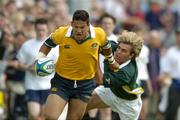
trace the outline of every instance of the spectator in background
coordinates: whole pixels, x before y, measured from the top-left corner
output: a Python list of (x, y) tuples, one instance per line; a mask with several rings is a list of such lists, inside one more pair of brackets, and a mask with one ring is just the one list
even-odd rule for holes
[(132, 28), (141, 24), (144, 24), (145, 20), (144, 22), (145, 16), (143, 12), (142, 12), (140, 8), (141, 2), (140, 0), (129, 0), (128, 5), (126, 8), (126, 12), (127, 16), (126, 20), (123, 22), (123, 28), (127, 30), (132, 30)]
[(8, 65), (8, 60), (12, 59), (11, 58), (11, 55), (10, 54), (14, 49), (13, 45), (14, 39), (13, 33), (12, 32), (9, 27), (9, 26), (6, 25), (3, 29), (4, 33), (3, 32), (3, 36), (0, 46), (1, 53), (0, 56), (0, 60), (2, 64), (1, 65), (1, 69), (4, 68), (6, 68)]
[(156, 114), (158, 112), (158, 108), (157, 104), (158, 105), (160, 100), (160, 96), (159, 91), (160, 93), (160, 87), (158, 83), (158, 78), (160, 71), (160, 60), (161, 56), (160, 52), (161, 48), (161, 44), (159, 31), (155, 30), (151, 30), (153, 31), (150, 31), (147, 40), (148, 38), (147, 43), (147, 45), (150, 51), (149, 52), (149, 58), (148, 69), (149, 75), (152, 85), (153, 91), (152, 98), (153, 98), (151, 102), (150, 101), (150, 106), (153, 106), (150, 108), (150, 112), (154, 114)]
[(150, 78), (152, 81), (153, 90), (159, 90), (159, 87), (157, 83), (157, 78), (159, 74), (160, 68), (160, 50), (161, 44), (159, 31), (155, 30), (153, 30), (149, 32), (149, 35), (147, 39), (149, 40), (147, 40), (147, 44), (148, 46), (150, 51), (149, 52), (149, 58), (148, 69)]
[[(6, 23), (5, 24), (6, 20), (5, 16), (3, 12), (0, 12), (0, 46), (1, 46), (4, 35), (4, 27)], [(2, 57), (0, 54), (0, 59)]]
[[(137, 76), (138, 81), (144, 90), (144, 92), (141, 97), (142, 99), (142, 107), (139, 119), (142, 120), (146, 120), (149, 112), (149, 98), (152, 93), (152, 86), (147, 66), (149, 62), (149, 49), (145, 43), (144, 43), (141, 51), (139, 56), (136, 58), (138, 70), (138, 78)], [(133, 28), (133, 31), (143, 38), (144, 40), (145, 41), (147, 34), (147, 26), (142, 24), (141, 26), (137, 26)]]
[(180, 25), (180, 7), (179, 9), (180, 4), (178, 0), (165, 0), (167, 1), (163, 3), (165, 3), (165, 10), (168, 11), (172, 12), (174, 16), (174, 20), (175, 26), (176, 26)]
[(34, 27), (34, 22), (35, 20), (33, 19), (36, 19), (31, 16), (26, 16), (26, 18), (23, 22), (23, 24), (22, 22), (23, 26), (27, 26), (23, 28), (22, 29), (27, 32), (25, 34), (28, 40), (31, 39), (35, 38), (36, 36), (35, 30)]
[[(37, 120), (40, 116), (43, 120), (44, 110), (44, 106), (46, 99), (50, 92), (50, 80), (52, 77), (52, 75), (51, 75), (44, 77), (40, 77), (35, 74), (34, 67), (34, 62), (38, 53), (38, 51), (43, 43), (47, 36), (48, 31), (47, 20), (42, 18), (38, 19), (37, 19), (34, 24), (36, 34), (36, 38), (29, 40), (22, 45), (22, 46), (18, 52), (17, 56), (18, 62), (18, 68), (19, 68), (26, 71), (25, 80), (25, 87), (26, 93), (25, 93), (27, 101), (28, 115), (29, 119), (32, 120)], [(49, 57), (55, 60), (55, 62), (58, 54), (58, 49), (54, 49), (49, 55)]]
[[(13, 50), (13, 42), (14, 38), (12, 33), (8, 27), (6, 25), (3, 29), (3, 35), (2, 40), (0, 44), (0, 67), (1, 65), (0, 70), (0, 86), (1, 102), (2, 102), (1, 105), (0, 110), (1, 108), (2, 113), (0, 113), (0, 118), (1, 119), (7, 118), (8, 116), (8, 112), (5, 112), (5, 108), (9, 107), (8, 106), (7, 97), (4, 96), (8, 96), (7, 88), (6, 83), (6, 76), (5, 71), (7, 67), (11, 65), (12, 64), (8, 61), (11, 59), (11, 55), (10, 54)], [(2, 114), (3, 112), (3, 115), (1, 115)]]
[(168, 1), (164, 3), (165, 5), (165, 7), (160, 17), (160, 22), (161, 20), (162, 27), (160, 30), (160, 35), (162, 44), (161, 53), (161, 67), (160, 65), (161, 70), (160, 75), (158, 80), (160, 85), (160, 97), (159, 110), (163, 116), (163, 114), (165, 114), (166, 109), (167, 111), (168, 99), (169, 98), (168, 95), (170, 86), (172, 82), (171, 77), (167, 75), (164, 74), (164, 68), (166, 72), (166, 53), (169, 48), (176, 45), (176, 34), (175, 27), (178, 26), (179, 19), (178, 18), (178, 7), (179, 3), (173, 0), (166, 0)]
[(125, 19), (126, 21), (126, 11), (125, 13), (127, 5), (129, 1), (127, 0), (104, 0), (102, 4), (103, 5), (103, 9), (108, 13), (113, 15), (118, 21), (123, 22), (124, 22)]
[(57, 30), (58, 26), (65, 26), (70, 24), (70, 15), (68, 13), (68, 8), (67, 4), (63, 3), (58, 3), (57, 1), (57, 4), (55, 1), (54, 5), (56, 3), (55, 8), (51, 8), (52, 10), (50, 12), (54, 11), (52, 12), (54, 13), (50, 14), (50, 18), (49, 16), (50, 19), (53, 18), (49, 23), (51, 25), (49, 29), (50, 29), (50, 32), (53, 32), (56, 28)]
[(174, 27), (175, 29), (175, 18), (174, 14), (170, 11), (164, 11), (160, 16), (160, 21), (162, 25), (162, 28), (160, 30), (160, 37), (162, 44), (162, 46), (165, 50), (172, 46), (176, 44), (176, 37)]
[[(173, 46), (168, 49), (166, 54), (165, 55), (164, 59), (166, 64), (164, 64), (163, 68), (163, 72), (164, 78), (167, 77), (171, 78), (172, 79), (172, 83), (169, 89), (168, 102), (168, 107), (167, 105), (165, 120), (177, 120), (177, 117), (178, 109), (180, 105), (180, 72), (180, 39), (180, 27), (177, 27), (176, 32), (176, 45)], [(166, 79), (165, 78), (163, 82), (165, 82)]]
[(159, 18), (162, 11), (162, 9), (159, 3), (157, 2), (159, 1), (154, 1), (156, 0), (152, 1), (151, 0), (150, 7), (149, 12), (148, 10), (145, 16), (145, 20), (148, 25), (150, 28), (151, 29), (157, 29), (161, 28), (160, 18), (159, 20)]
[[(6, 69), (5, 73), (7, 77), (7, 86), (9, 91), (8, 92), (8, 109), (9, 111), (8, 118), (14, 120), (14, 119), (18, 119), (18, 117), (22, 116), (26, 117), (27, 114), (24, 93), (25, 93), (24, 86), (24, 78), (25, 72), (23, 70), (19, 70), (16, 63), (17, 63), (17, 61), (16, 56), (18, 51), (23, 43), (25, 42), (26, 38), (26, 37), (23, 32), (20, 31), (15, 34), (13, 45), (14, 47), (13, 51), (11, 51), (9, 55), (10, 57), (10, 59), (8, 61), (9, 64)], [(21, 100), (20, 104), (17, 104), (19, 100)], [(19, 98), (21, 99), (18, 99)]]

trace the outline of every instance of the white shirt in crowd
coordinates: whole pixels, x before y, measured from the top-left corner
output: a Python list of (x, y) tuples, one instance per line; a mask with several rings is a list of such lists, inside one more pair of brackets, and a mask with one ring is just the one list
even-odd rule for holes
[(140, 54), (136, 59), (138, 70), (138, 75), (137, 79), (140, 80), (146, 80), (144, 81), (149, 80), (149, 75), (147, 67), (147, 65), (149, 62), (149, 48), (146, 46), (144, 44), (140, 53)]
[(173, 78), (179, 79), (180, 81), (180, 48), (176, 47), (178, 46), (174, 46), (170, 48), (169, 48), (167, 52), (163, 58), (161, 66), (161, 72), (171, 74), (169, 75)]

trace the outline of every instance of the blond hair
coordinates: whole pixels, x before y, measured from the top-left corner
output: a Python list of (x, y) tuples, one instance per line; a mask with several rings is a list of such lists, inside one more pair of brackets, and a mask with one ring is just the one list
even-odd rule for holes
[(134, 54), (134, 58), (139, 56), (140, 52), (142, 48), (143, 44), (144, 41), (143, 41), (142, 37), (139, 36), (134, 32), (123, 31), (121, 35), (119, 36), (118, 41), (120, 43), (124, 43), (128, 44), (132, 46), (132, 51), (135, 55)]

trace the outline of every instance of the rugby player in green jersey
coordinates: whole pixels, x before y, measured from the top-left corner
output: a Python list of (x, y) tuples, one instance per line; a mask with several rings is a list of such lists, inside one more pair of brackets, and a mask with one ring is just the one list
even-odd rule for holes
[(117, 112), (122, 120), (137, 120), (141, 110), (142, 102), (140, 96), (143, 92), (143, 90), (136, 82), (138, 71), (135, 58), (138, 56), (142, 48), (143, 44), (143, 39), (133, 32), (130, 32), (124, 31), (120, 36), (118, 39), (118, 44), (114, 42), (111, 42), (111, 44), (114, 55), (115, 60), (120, 64), (119, 70), (115, 71), (111, 71), (107, 64), (109, 64), (107, 60), (106, 59), (104, 63), (105, 69), (104, 67), (103, 83), (103, 87), (102, 85), (98, 87), (94, 90), (93, 95), (87, 107), (87, 111), (88, 110), (96, 108), (102, 108), (111, 107), (113, 111)]

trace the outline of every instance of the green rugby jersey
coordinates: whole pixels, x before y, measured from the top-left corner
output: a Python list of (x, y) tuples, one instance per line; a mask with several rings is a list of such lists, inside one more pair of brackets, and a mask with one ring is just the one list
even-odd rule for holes
[[(109, 65), (107, 60), (105, 60), (104, 63), (104, 86), (106, 87), (110, 87), (110, 88), (115, 95), (121, 98), (128, 100), (133, 100), (137, 98), (137, 95), (128, 93), (128, 92), (123, 89), (123, 86), (129, 86), (127, 87), (131, 89), (129, 90), (133, 90), (139, 87), (137, 83), (136, 82), (137, 77), (138, 73), (137, 65), (135, 60), (131, 60), (127, 65), (120, 69), (116, 72), (113, 72), (109, 69), (108, 65)], [(111, 42), (113, 52), (115, 51), (118, 45), (114, 42)], [(108, 82), (106, 81), (111, 80)]]

